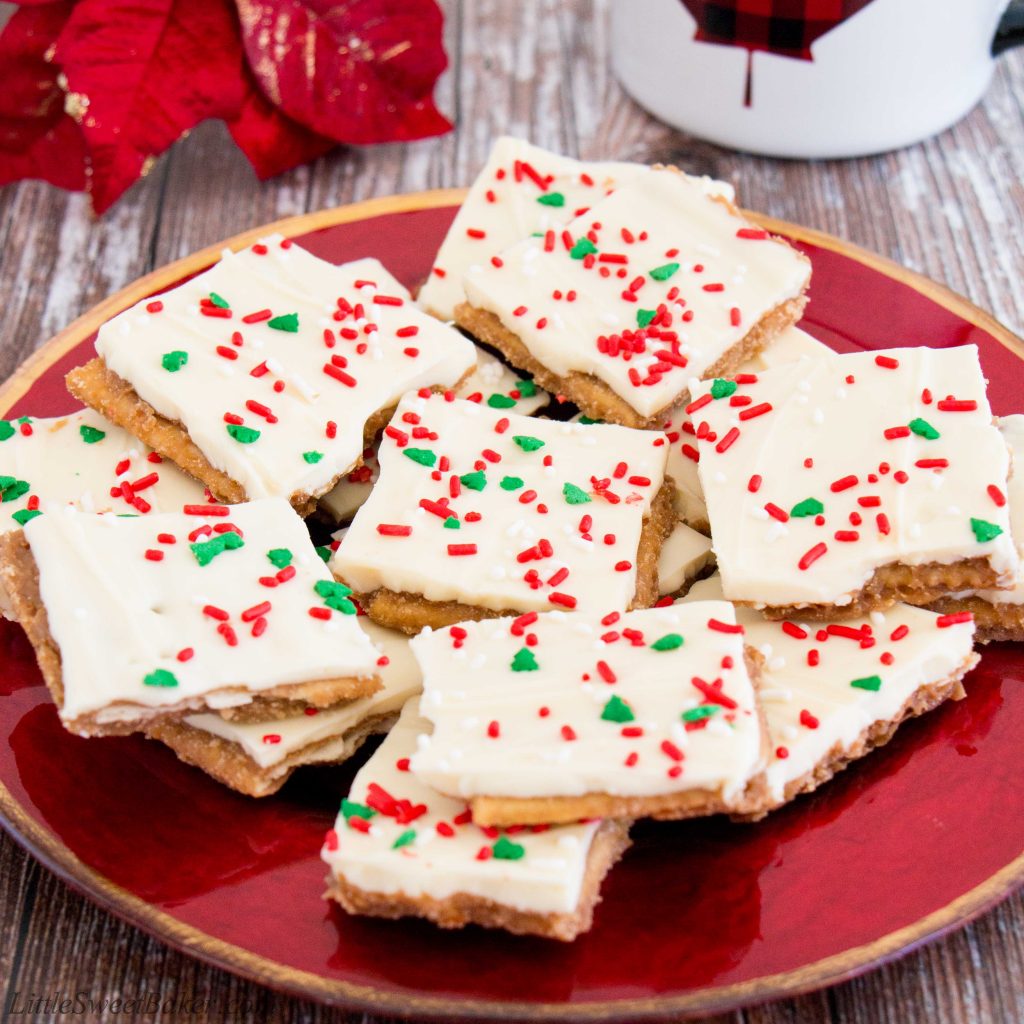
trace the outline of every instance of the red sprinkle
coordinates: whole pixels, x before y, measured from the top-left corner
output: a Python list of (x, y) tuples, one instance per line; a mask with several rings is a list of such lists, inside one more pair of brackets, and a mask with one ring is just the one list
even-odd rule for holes
[(799, 719), (799, 723), (810, 729), (817, 729), (819, 726), (819, 720), (807, 710), (803, 709), (800, 713)]
[(674, 761), (681, 762), (684, 758), (683, 752), (671, 741), (666, 739), (661, 744), (659, 749)]
[(208, 505), (184, 505), (183, 510), (184, 514), (189, 515), (227, 517), (230, 513), (228, 506)]
[(874, 358), (877, 366), (888, 369), (896, 369), (899, 367), (899, 363), (897, 359), (887, 356), (879, 355)]
[(773, 406), (769, 403), (761, 403), (759, 405), (743, 409), (739, 414), (739, 420), (744, 421), (749, 420), (760, 416), (772, 411)]
[(807, 570), (810, 566), (827, 552), (827, 547), (825, 543), (819, 542), (806, 552), (801, 558), (798, 563), (798, 568), (802, 570)]
[(937, 628), (947, 628), (954, 625), (973, 621), (973, 616), (971, 612), (967, 611), (941, 615), (936, 620)]
[(717, 444), (715, 450), (719, 453), (723, 453), (740, 437), (738, 428), (732, 427), (721, 439)]
[(377, 525), (377, 531), (380, 535), (387, 536), (399, 536), (403, 537), (410, 536), (412, 532), (412, 527), (407, 525), (381, 523)]
[(715, 631), (728, 634), (744, 634), (744, 627), (739, 624), (731, 624), (723, 622), (714, 618), (710, 618), (707, 624), (708, 628)]

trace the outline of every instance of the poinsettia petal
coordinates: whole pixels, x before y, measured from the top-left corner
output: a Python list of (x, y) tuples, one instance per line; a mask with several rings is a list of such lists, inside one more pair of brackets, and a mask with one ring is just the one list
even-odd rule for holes
[(341, 4), (327, 0), (237, 0), (246, 56), (269, 102), (306, 127), (340, 142), (359, 144), (417, 139), (449, 131), (452, 125), (436, 108), (432, 93), (437, 79), (448, 64), (442, 43), (443, 16), (434, 0), (353, 0)]
[(3, 87), (0, 91), (0, 185), (27, 178), (38, 178), (65, 189), (80, 191), (86, 187), (86, 165), (85, 148), (80, 129), (64, 111), (64, 95), (57, 81), (58, 69), (46, 61), (46, 55), (67, 19), (72, 5), (67, 2), (52, 2), (48, 4), (16, 10), (0, 33), (0, 67), (4, 67)]
[(69, 107), (82, 127), (92, 167), (89, 189), (95, 211), (103, 212), (152, 165), (155, 158), (206, 117), (235, 117), (243, 98), (241, 71), (243, 63), (236, 14), (227, 0), (78, 0), (57, 42), (56, 58), (66, 76)]
[(244, 75), (247, 86), (247, 92), (237, 116), (228, 121), (228, 128), (235, 142), (245, 155), (261, 180), (275, 176), (318, 157), (336, 147), (338, 142), (313, 132), (287, 116), (269, 102), (260, 91), (250, 71), (246, 67)]

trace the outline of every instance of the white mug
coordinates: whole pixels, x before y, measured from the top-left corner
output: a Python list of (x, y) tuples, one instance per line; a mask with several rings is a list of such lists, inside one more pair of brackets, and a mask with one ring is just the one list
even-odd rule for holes
[(626, 90), (655, 116), (678, 128), (724, 146), (772, 156), (811, 158), (851, 157), (890, 150), (924, 139), (954, 124), (978, 102), (991, 80), (996, 53), (1024, 41), (1024, 4), (998, 0), (612, 0), (613, 59), (615, 70)]

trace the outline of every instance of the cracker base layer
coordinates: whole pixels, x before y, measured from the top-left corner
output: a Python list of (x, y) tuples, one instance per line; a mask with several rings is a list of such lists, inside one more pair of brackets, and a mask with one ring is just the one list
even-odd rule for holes
[(958, 560), (948, 564), (935, 562), (918, 565), (895, 563), (878, 567), (864, 587), (852, 595), (852, 600), (845, 604), (771, 605), (763, 606), (751, 601), (735, 601), (739, 604), (756, 607), (769, 619), (795, 618), (813, 621), (832, 621), (845, 618), (863, 617), (876, 610), (885, 610), (900, 601), (919, 606), (928, 606), (954, 592), (1000, 588), (999, 575), (986, 558), (977, 557)]
[(339, 737), (328, 737), (299, 749), (277, 764), (263, 768), (246, 754), (241, 745), (193, 726), (181, 720), (165, 720), (154, 723), (146, 729), (147, 736), (165, 743), (183, 763), (198, 768), (217, 781), (242, 794), (257, 798), (275, 794), (296, 769), (306, 764), (341, 764), (355, 754), (370, 735), (386, 732), (397, 719), (395, 713), (372, 716), (344, 733), (345, 749), (340, 756), (322, 760), (316, 757), (316, 751), (336, 741)]
[(960, 598), (946, 597), (927, 605), (929, 610), (942, 614), (949, 614), (968, 610), (973, 615), (976, 629), (975, 640), (981, 643), (1008, 641), (1024, 641), (1024, 605), (1005, 602), (990, 602), (976, 596)]

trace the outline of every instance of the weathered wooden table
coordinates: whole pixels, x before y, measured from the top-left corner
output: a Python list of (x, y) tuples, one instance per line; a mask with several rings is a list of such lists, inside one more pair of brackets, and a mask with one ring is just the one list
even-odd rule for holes
[[(363, 198), (468, 183), (482, 164), (492, 139), (500, 133), (518, 134), (571, 155), (668, 162), (735, 182), (746, 206), (834, 233), (895, 259), (964, 293), (1020, 334), (1024, 328), (1024, 54), (1006, 56), (985, 102), (956, 128), (925, 144), (875, 159), (810, 164), (749, 158), (683, 136), (652, 120), (625, 96), (609, 72), (608, 0), (535, 0), (514, 4), (497, 0), (445, 0), (450, 68), (438, 97), (459, 127), (442, 139), (355, 152), (342, 150), (270, 183), (259, 184), (219, 123), (204, 125), (178, 146), (100, 222), (91, 219), (84, 200), (33, 182), (0, 189), (0, 379), (38, 345), (98, 300), (154, 267), (264, 221)], [(0, 835), (0, 998), (85, 989), (111, 997), (149, 993), (199, 1001), (193, 1020), (309, 1021), (358, 1019), (289, 999), (193, 961), (94, 907)], [(762, 1022), (805, 1021), (994, 1024), (1024, 1021), (1024, 895), (1019, 894), (970, 926), (888, 967), (837, 988), (715, 1020)]]

